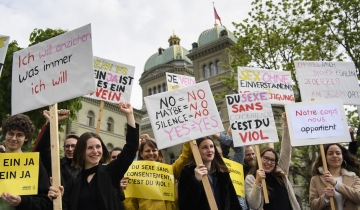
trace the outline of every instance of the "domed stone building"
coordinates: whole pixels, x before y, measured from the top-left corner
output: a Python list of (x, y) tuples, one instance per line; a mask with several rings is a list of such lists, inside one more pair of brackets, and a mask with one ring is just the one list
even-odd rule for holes
[[(230, 63), (230, 55), (224, 50), (235, 43), (237, 38), (224, 26), (218, 26), (216, 23), (213, 28), (206, 30), (200, 34), (197, 41), (192, 44), (192, 49), (188, 50), (180, 45), (180, 38), (174, 34), (168, 39), (169, 47), (165, 49), (160, 47), (157, 52), (150, 56), (145, 64), (143, 72), (139, 81), (143, 91), (143, 97), (162, 92), (167, 91), (166, 78), (166, 72), (191, 76), (195, 77), (197, 83), (207, 80), (209, 83), (213, 94), (221, 93), (225, 88), (218, 76), (231, 76), (230, 69), (223, 67)], [(170, 148), (164, 149), (163, 154), (167, 163), (171, 163), (180, 155), (181, 151), (182, 145), (178, 145)], [(141, 133), (146, 133), (153, 137), (153, 133), (146, 109), (145, 104), (143, 99), (143, 104), (142, 111), (146, 112), (141, 122)], [(228, 128), (229, 122), (225, 100), (216, 101), (217, 107), (225, 128)]]

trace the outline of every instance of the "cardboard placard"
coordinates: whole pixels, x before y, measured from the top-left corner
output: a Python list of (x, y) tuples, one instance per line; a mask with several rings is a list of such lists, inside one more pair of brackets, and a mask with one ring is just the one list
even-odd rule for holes
[(342, 99), (344, 104), (353, 105), (360, 105), (360, 93), (357, 74), (354, 63), (350, 62), (339, 62), (317, 61), (296, 61), (294, 62), (300, 90), (302, 101), (321, 100), (333, 99), (337, 98)]
[(195, 139), (224, 131), (224, 130), (211, 90), (207, 81), (194, 85), (145, 97), (144, 99), (154, 134), (159, 149), (163, 149)]
[(333, 99), (331, 100), (324, 100), (320, 101), (304, 102), (286, 105), (285, 107), (291, 142), (291, 146), (300, 146), (324, 144), (332, 143), (347, 142), (351, 141), (350, 135), (348, 129), (347, 119), (343, 108), (342, 99)]
[(93, 64), (92, 43), (91, 24), (73, 30), (20, 51), (15, 52), (13, 58), (12, 81), (12, 115), (32, 110), (56, 103), (85, 95), (90, 93), (95, 92), (95, 80), (93, 72)]

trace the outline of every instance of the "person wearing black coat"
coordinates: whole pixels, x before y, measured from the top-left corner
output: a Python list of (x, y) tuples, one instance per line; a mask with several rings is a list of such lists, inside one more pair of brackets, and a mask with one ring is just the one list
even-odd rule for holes
[[(62, 204), (63, 210), (116, 210), (123, 209), (120, 198), (120, 182), (128, 168), (132, 163), (137, 151), (139, 142), (139, 126), (135, 122), (131, 105), (127, 102), (120, 102), (119, 107), (121, 112), (125, 114), (127, 118), (127, 126), (126, 143), (122, 151), (117, 157), (117, 159), (110, 162), (110, 155), (105, 146), (100, 136), (95, 133), (87, 132), (80, 136), (75, 148), (73, 159), (73, 165), (77, 168), (83, 168), (76, 178), (70, 180), (64, 190), (64, 194), (62, 198)], [(55, 198), (59, 195), (51, 187), (48, 196)], [(107, 163), (107, 165), (102, 165)]]
[[(42, 128), (35, 143), (35, 145), (32, 151), (40, 153), (40, 157), (43, 161), (43, 164), (46, 170), (49, 177), (53, 176), (52, 175), (51, 161), (51, 157), (50, 126), (50, 115), (49, 111), (45, 110), (43, 112), (43, 116), (46, 118), (47, 122)], [(65, 187), (67, 183), (71, 178), (75, 178), (81, 170), (81, 168), (76, 168), (73, 166), (71, 166), (72, 162), (73, 154), (74, 147), (79, 137), (72, 134), (67, 136), (64, 142), (64, 151), (65, 157), (60, 159), (60, 165), (61, 185)], [(58, 110), (58, 116), (59, 122), (64, 120), (69, 117), (71, 111), (67, 110)]]
[[(0, 196), (0, 209), (28, 210), (46, 210), (51, 209), (51, 201), (47, 196), (47, 192), (49, 188), (50, 184), (47, 173), (40, 158), (39, 163), (38, 190), (38, 193), (35, 195), (23, 195), (25, 196), (12, 195), (12, 194), (3, 192)], [(33, 124), (28, 116), (22, 114), (18, 114), (8, 117), (2, 124), (2, 133), (5, 138), (4, 142), (6, 146), (6, 153), (21, 153), (22, 146), (30, 144), (30, 139), (35, 129)]]
[(237, 197), (234, 187), (230, 178), (229, 171), (217, 150), (215, 148), (215, 144), (210, 136), (202, 138), (196, 140), (203, 163), (196, 166), (193, 159), (191, 164), (185, 166), (181, 173), (178, 186), (179, 202), (179, 210), (195, 210), (200, 209), (205, 210), (210, 209), (202, 182), (202, 176), (208, 176), (217, 206), (219, 210), (242, 210)]

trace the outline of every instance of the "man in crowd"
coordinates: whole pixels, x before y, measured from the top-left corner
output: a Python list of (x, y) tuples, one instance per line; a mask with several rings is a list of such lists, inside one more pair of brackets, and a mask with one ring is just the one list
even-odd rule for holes
[[(60, 159), (60, 165), (61, 185), (66, 187), (66, 183), (73, 177), (76, 177), (78, 173), (79, 173), (81, 169), (76, 169), (75, 167), (71, 166), (73, 155), (74, 150), (79, 137), (72, 134), (67, 136), (64, 142), (63, 149), (64, 147), (64, 155), (66, 156)], [(49, 177), (53, 176), (52, 175), (51, 164), (51, 159), (50, 136), (50, 115), (49, 111), (45, 110), (43, 112), (43, 116), (46, 118), (47, 122), (42, 128), (42, 130), (39, 135), (32, 151), (36, 151), (40, 153), (40, 157), (43, 161), (44, 166), (48, 173)], [(70, 114), (70, 110), (58, 110), (58, 118), (59, 122), (60, 122), (68, 118)]]
[(118, 154), (120, 154), (123, 149), (120, 147), (116, 147), (110, 152), (111, 160), (112, 161), (114, 160), (117, 159)]
[(244, 175), (246, 176), (253, 166), (254, 166), (255, 162), (255, 156), (254, 149), (253, 147), (249, 145), (250, 146), (245, 146), (245, 154), (243, 166), (244, 170)]

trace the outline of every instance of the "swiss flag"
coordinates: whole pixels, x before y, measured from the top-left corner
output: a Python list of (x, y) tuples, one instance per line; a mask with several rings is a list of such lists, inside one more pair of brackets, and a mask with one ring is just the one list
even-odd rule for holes
[(215, 20), (218, 19), (222, 27), (221, 19), (218, 14), (214, 6), (214, 10)]

